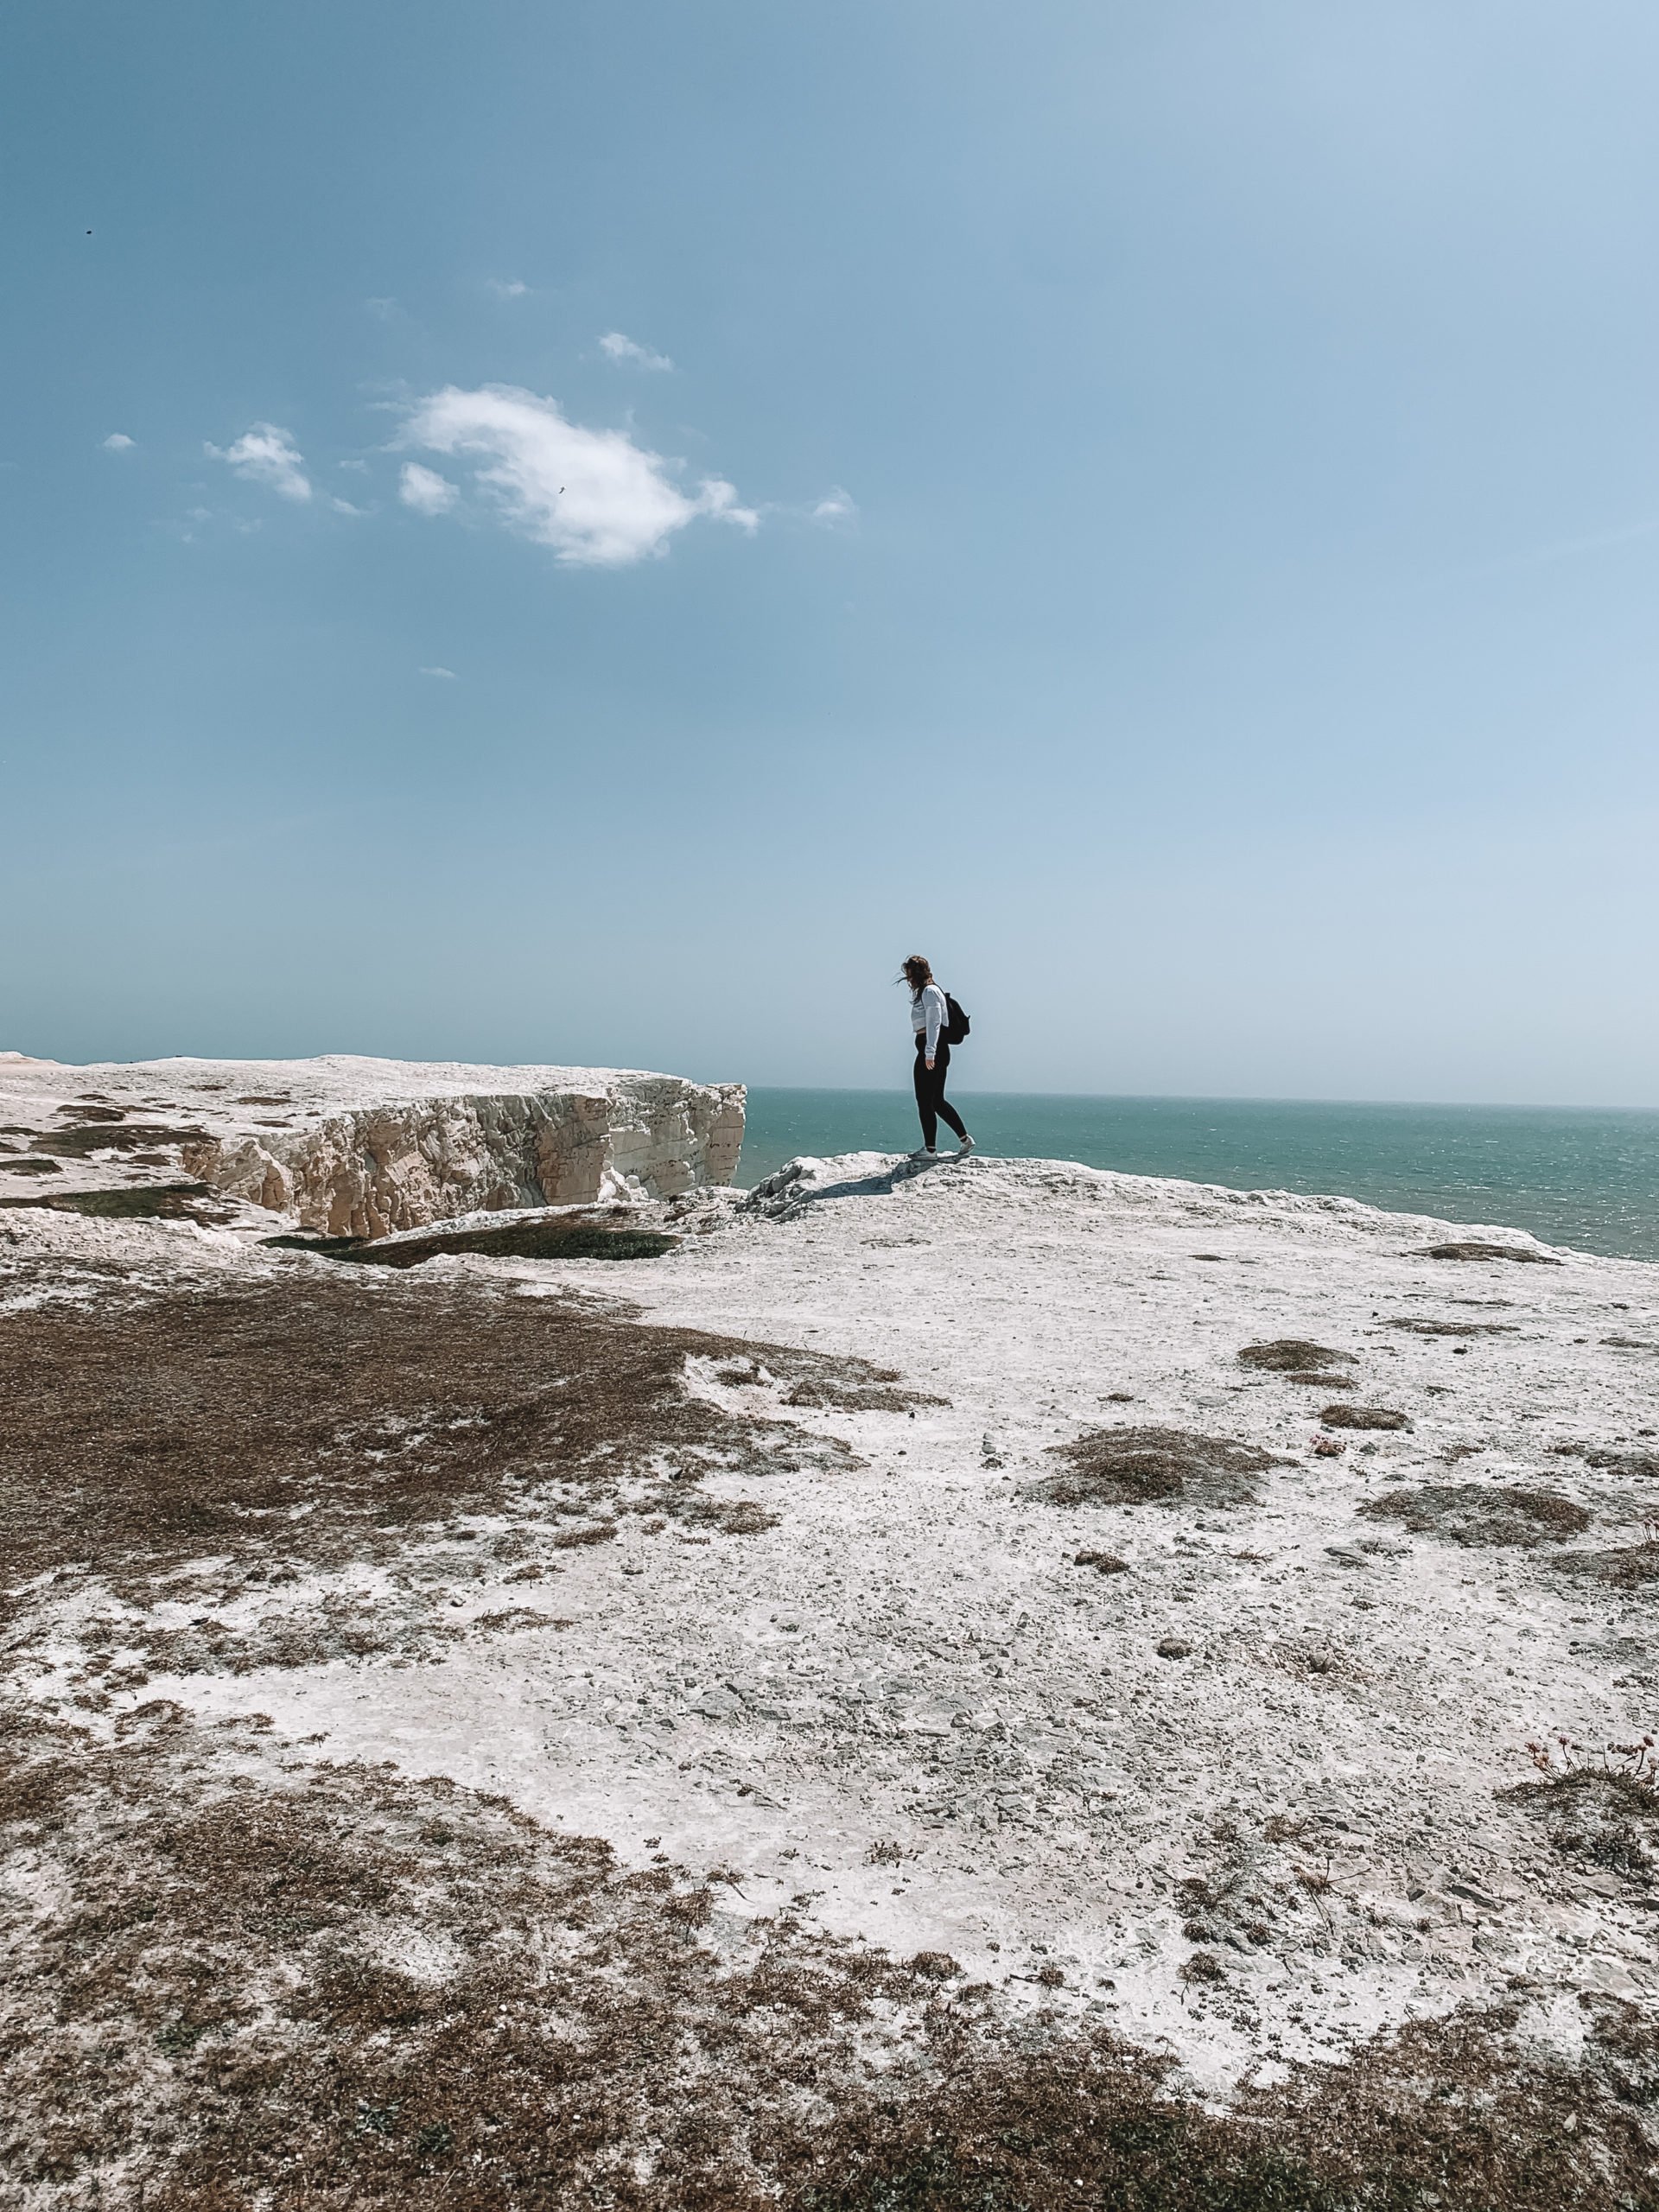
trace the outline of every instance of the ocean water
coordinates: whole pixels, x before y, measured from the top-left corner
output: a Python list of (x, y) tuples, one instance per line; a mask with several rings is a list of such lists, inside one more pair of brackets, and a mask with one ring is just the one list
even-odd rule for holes
[[(957, 1090), (950, 1094), (984, 1154), (1059, 1159), (1138, 1174), (1178, 1177), (1240, 1188), (1344, 1195), (1388, 1209), (1522, 1228), (1553, 1243), (1605, 1255), (1659, 1261), (1659, 1112), (1014, 1094)], [(909, 1150), (920, 1141), (911, 1092), (753, 1088), (737, 1183), (749, 1188), (795, 1154)]]

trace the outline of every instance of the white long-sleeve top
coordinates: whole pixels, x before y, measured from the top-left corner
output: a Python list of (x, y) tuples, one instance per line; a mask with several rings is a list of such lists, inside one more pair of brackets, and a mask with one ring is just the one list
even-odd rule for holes
[(919, 1035), (925, 1032), (925, 1057), (930, 1059), (935, 1058), (939, 1037), (948, 1020), (945, 995), (937, 982), (930, 982), (911, 1001), (912, 1033)]

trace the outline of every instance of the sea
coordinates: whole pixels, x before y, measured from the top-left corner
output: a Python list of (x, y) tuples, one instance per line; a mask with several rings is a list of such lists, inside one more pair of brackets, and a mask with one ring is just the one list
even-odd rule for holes
[[(1179, 1178), (1241, 1189), (1344, 1195), (1385, 1209), (1524, 1230), (1553, 1244), (1599, 1255), (1659, 1262), (1659, 1111), (967, 1092), (950, 1094), (985, 1156), (1057, 1159), (1134, 1174)], [(910, 1091), (750, 1088), (745, 1141), (735, 1182), (750, 1188), (794, 1155), (907, 1151), (920, 1141)]]

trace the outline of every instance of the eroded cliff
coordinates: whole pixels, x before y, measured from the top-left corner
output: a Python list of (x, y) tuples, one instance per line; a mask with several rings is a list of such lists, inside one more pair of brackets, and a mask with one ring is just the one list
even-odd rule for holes
[(0, 1158), (0, 1182), (73, 1158), (77, 1182), (129, 1183), (180, 1170), (213, 1189), (330, 1233), (375, 1236), (480, 1210), (580, 1203), (630, 1196), (671, 1197), (694, 1186), (729, 1183), (742, 1142), (745, 1092), (741, 1084), (702, 1085), (659, 1074), (545, 1066), (505, 1068), (406, 1063), (334, 1056), (288, 1062), (171, 1061), (79, 1067), (10, 1064), (0, 1074), (12, 1144)]

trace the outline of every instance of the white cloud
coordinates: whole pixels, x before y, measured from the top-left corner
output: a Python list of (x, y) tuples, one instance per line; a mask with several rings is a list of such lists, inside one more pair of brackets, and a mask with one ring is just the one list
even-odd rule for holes
[(333, 511), (352, 517), (361, 517), (369, 511), (354, 505), (337, 496), (332, 496), (329, 502)]
[(209, 455), (227, 463), (240, 477), (265, 485), (282, 497), (300, 503), (311, 499), (313, 487), (303, 472), (302, 460), (288, 431), (267, 423), (257, 423), (226, 450), (207, 443), (205, 449)]
[(125, 434), (116, 432), (106, 437), (102, 442), (103, 449), (113, 453), (119, 453), (132, 449), (136, 442)]
[(426, 677), (447, 680), (458, 680), (455, 672), (440, 665), (421, 666), (416, 672)]
[(811, 509), (811, 519), (824, 524), (831, 524), (854, 519), (859, 512), (851, 496), (836, 485)]
[[(721, 479), (704, 480), (690, 495), (671, 480), (670, 464), (619, 430), (594, 430), (567, 421), (556, 401), (516, 387), (494, 385), (470, 391), (450, 386), (417, 404), (399, 442), (454, 456), (474, 457), (479, 485), (494, 500), (510, 528), (554, 550), (562, 563), (620, 567), (664, 550), (671, 534), (702, 515), (753, 531), (760, 518), (753, 510), (739, 505), (735, 488)], [(405, 499), (410, 474), (439, 484), (446, 480), (410, 463), (404, 469)]]
[(418, 464), (405, 463), (402, 471), (399, 496), (404, 504), (424, 514), (438, 515), (454, 505), (459, 496), (457, 487), (441, 475)]
[(530, 289), (523, 281), (506, 281), (493, 278), (487, 280), (488, 289), (499, 297), (504, 299), (515, 299), (526, 296)]
[(601, 335), (599, 341), (601, 350), (613, 364), (656, 372), (672, 372), (674, 365), (671, 359), (635, 341), (617, 330)]

